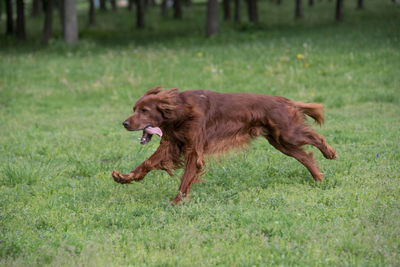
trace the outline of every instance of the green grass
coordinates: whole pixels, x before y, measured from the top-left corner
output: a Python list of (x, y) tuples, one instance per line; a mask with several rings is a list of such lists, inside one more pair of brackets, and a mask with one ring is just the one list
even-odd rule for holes
[[(54, 265), (124, 266), (128, 265), (177, 266), (266, 266), (271, 265), (396, 266), (400, 264), (400, 58), (400, 9), (389, 1), (366, 1), (366, 10), (358, 11), (346, 1), (345, 22), (338, 24), (333, 21), (333, 2), (317, 1), (314, 7), (305, 6), (304, 21), (294, 22), (292, 2), (286, 0), (281, 8), (267, 1), (260, 4), (261, 25), (221, 23), (221, 34), (210, 39), (204, 39), (204, 4), (185, 9), (183, 22), (160, 17), (158, 9), (149, 9), (146, 30), (134, 29), (134, 15), (122, 10), (97, 15), (98, 26), (91, 28), (86, 27), (85, 9), (80, 14), (81, 33), (80, 43), (70, 48), (59, 40), (59, 26), (56, 25), (55, 37), (47, 48), (40, 46), (40, 30), (42, 19), (28, 19), (28, 43), (22, 43), (0, 36), (0, 264), (5, 266)], [(223, 92), (250, 92), (284, 96), (300, 101), (318, 101), (326, 106), (326, 124), (318, 130), (339, 153), (336, 161), (325, 160), (319, 152), (315, 152), (326, 179), (317, 185), (303, 166), (272, 148), (265, 140), (256, 140), (248, 150), (208, 161), (206, 182), (194, 185), (189, 203), (175, 207), (167, 205), (177, 192), (181, 170), (172, 178), (162, 171), (153, 171), (141, 182), (130, 185), (120, 185), (113, 182), (110, 173), (114, 169), (127, 173), (157, 149), (159, 137), (144, 147), (138, 143), (139, 133), (128, 133), (120, 124), (130, 113), (135, 100), (147, 90), (160, 84), (185, 90), (203, 88)], [(298, 59), (297, 54), (305, 55), (305, 60)]]

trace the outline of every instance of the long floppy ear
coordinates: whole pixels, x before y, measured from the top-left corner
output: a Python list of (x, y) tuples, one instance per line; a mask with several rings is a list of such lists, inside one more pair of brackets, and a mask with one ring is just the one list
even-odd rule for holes
[(158, 94), (159, 93), (162, 91), (163, 87), (164, 86), (160, 85), (147, 91), (144, 95)]
[(168, 90), (162, 91), (157, 94), (158, 102), (157, 109), (162, 113), (163, 117), (167, 119), (171, 119), (175, 116), (176, 116), (175, 112), (178, 105), (178, 93), (179, 93), (177, 88), (173, 88)]

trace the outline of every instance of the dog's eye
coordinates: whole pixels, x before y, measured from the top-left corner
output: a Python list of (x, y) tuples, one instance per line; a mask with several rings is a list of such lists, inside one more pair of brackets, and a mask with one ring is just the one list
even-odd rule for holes
[(149, 110), (146, 109), (141, 109), (141, 113), (145, 113)]

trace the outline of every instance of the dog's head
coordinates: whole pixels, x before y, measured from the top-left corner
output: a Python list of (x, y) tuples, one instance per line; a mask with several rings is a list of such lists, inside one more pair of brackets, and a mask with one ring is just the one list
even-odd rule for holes
[(134, 113), (123, 122), (123, 125), (127, 130), (132, 131), (143, 130), (143, 135), (140, 141), (141, 144), (145, 144), (149, 142), (153, 134), (156, 134), (162, 137), (162, 131), (160, 127), (165, 123), (171, 120), (176, 116), (175, 112), (177, 104), (178, 89), (162, 90), (161, 85), (148, 91), (138, 100), (133, 108)]

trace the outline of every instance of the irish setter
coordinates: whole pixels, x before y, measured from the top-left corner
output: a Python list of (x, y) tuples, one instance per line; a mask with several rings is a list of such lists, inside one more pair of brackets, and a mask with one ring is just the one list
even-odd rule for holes
[(190, 188), (197, 182), (205, 166), (204, 155), (222, 152), (235, 147), (243, 147), (256, 137), (261, 136), (265, 137), (271, 145), (283, 153), (296, 159), (308, 169), (315, 181), (321, 181), (323, 176), (315, 162), (312, 153), (306, 153), (301, 147), (307, 144), (317, 147), (327, 159), (335, 159), (337, 155), (335, 150), (326, 142), (324, 137), (317, 133), (305, 123), (305, 115), (312, 117), (318, 124), (322, 124), (324, 120), (323, 113), (323, 105), (315, 103), (307, 103), (292, 101), (283, 97), (244, 93), (219, 93), (206, 90), (196, 90), (180, 92), (176, 89), (165, 90), (160, 87), (156, 87), (146, 92), (136, 103), (133, 109), (134, 113), (123, 122), (123, 126), (130, 131), (143, 130), (143, 135), (139, 143), (144, 144), (149, 142), (154, 134), (161, 136), (160, 146), (155, 152), (135, 169), (127, 174), (122, 174), (116, 171), (111, 172), (114, 180), (119, 183), (127, 183), (142, 180), (149, 171), (156, 169), (166, 170), (172, 176), (172, 170), (184, 167), (184, 172), (178, 193), (170, 204), (176, 204), (189, 195)]

